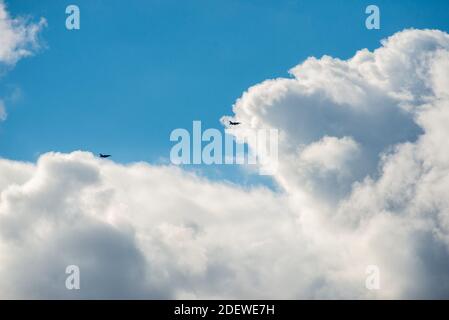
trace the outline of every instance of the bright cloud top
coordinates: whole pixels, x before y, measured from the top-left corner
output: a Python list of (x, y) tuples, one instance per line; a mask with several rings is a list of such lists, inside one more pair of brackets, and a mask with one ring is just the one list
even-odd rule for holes
[[(363, 49), (346, 61), (327, 57), (308, 59), (291, 70), (292, 77), (268, 80), (249, 89), (235, 104), (233, 117), (242, 122), (243, 128), (274, 128), (280, 131), (278, 172), (274, 177), (281, 189), (278, 193), (262, 187), (249, 189), (222, 182), (210, 181), (172, 166), (156, 166), (140, 163), (125, 166), (96, 158), (91, 153), (75, 152), (70, 154), (46, 153), (35, 164), (0, 160), (0, 297), (105, 298), (117, 297), (168, 298), (420, 298), (449, 297), (449, 149), (446, 142), (449, 131), (449, 34), (435, 30), (406, 30), (386, 39), (374, 53)], [(77, 264), (81, 271), (81, 291), (68, 291), (65, 287), (65, 266)], [(381, 273), (381, 289), (372, 291), (365, 289), (367, 265), (377, 265)]]

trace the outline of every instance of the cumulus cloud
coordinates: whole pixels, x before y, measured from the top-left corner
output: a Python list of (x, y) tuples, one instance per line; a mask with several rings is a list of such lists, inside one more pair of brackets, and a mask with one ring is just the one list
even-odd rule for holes
[[(99, 160), (89, 153), (77, 152), (70, 154), (47, 154), (42, 156), (36, 165), (4, 160), (0, 163), (1, 171), (9, 171), (10, 175), (3, 177), (0, 209), (1, 259), (0, 284), (2, 297), (69, 297), (74, 294), (64, 288), (65, 265), (76, 264), (81, 268), (81, 290), (74, 296), (91, 297), (173, 297), (186, 293), (202, 296), (225, 296), (257, 294), (257, 286), (263, 283), (259, 275), (252, 275), (252, 260), (262, 256), (268, 261), (270, 252), (281, 245), (282, 231), (289, 228), (289, 217), (281, 198), (267, 189), (245, 190), (236, 186), (210, 182), (176, 168), (151, 166), (143, 163), (126, 166)], [(273, 225), (275, 215), (280, 222)], [(255, 283), (245, 285), (241, 281)]]
[[(352, 233), (363, 231), (364, 236), (353, 241), (371, 241), (369, 251), (391, 284), (391, 296), (412, 297), (448, 296), (448, 275), (445, 270), (447, 258), (447, 221), (449, 205), (442, 191), (448, 189), (448, 150), (443, 138), (448, 132), (444, 125), (449, 114), (448, 87), (449, 35), (437, 30), (405, 30), (383, 41), (381, 47), (373, 52), (362, 50), (346, 61), (326, 56), (320, 59), (310, 58), (290, 71), (292, 78), (269, 80), (250, 88), (234, 106), (235, 117), (252, 128), (267, 127), (279, 128), (282, 134), (279, 157), (280, 170), (275, 178), (291, 195), (301, 195), (298, 207), (301, 216), (323, 216), (335, 225), (344, 226)], [(325, 175), (309, 174), (310, 163), (326, 172), (334, 163), (338, 169), (351, 168), (350, 174), (343, 177), (337, 172)], [(347, 138), (357, 145), (358, 154), (341, 148), (330, 147)], [(434, 249), (431, 258), (425, 256)]]
[[(7, 298), (129, 298), (449, 298), (449, 151), (447, 144), (449, 113), (449, 34), (435, 30), (404, 30), (383, 41), (381, 47), (374, 51), (362, 50), (346, 61), (330, 57), (310, 58), (290, 70), (291, 77), (268, 80), (248, 89), (234, 105), (232, 118), (241, 120), (243, 129), (276, 129), (280, 131), (278, 171), (273, 177), (279, 187), (278, 192), (262, 187), (245, 188), (225, 182), (211, 181), (173, 166), (159, 166), (142, 163), (123, 165), (97, 158), (86, 152), (43, 154), (35, 164), (2, 159), (0, 166), (0, 297)], [(77, 264), (81, 271), (81, 290), (68, 291), (65, 287), (65, 266)], [(379, 291), (365, 288), (366, 269), (370, 265), (378, 265), (381, 279)], [(232, 130), (237, 136), (246, 130)]]
[(346, 170), (350, 169), (344, 166), (349, 163), (349, 159), (356, 156), (358, 149), (358, 145), (352, 138), (348, 137), (339, 138), (325, 136), (319, 141), (306, 146), (301, 152), (299, 156), (299, 161), (307, 166), (315, 166), (319, 169), (325, 172), (328, 171), (338, 171)]

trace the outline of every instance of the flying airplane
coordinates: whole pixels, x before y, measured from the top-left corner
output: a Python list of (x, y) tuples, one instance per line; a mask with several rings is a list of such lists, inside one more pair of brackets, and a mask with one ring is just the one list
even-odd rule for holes
[(107, 158), (111, 156), (112, 155), (103, 154), (101, 153), (99, 154), (100, 158)]
[(232, 125), (239, 125), (240, 123), (241, 122), (237, 122), (229, 121), (229, 124)]

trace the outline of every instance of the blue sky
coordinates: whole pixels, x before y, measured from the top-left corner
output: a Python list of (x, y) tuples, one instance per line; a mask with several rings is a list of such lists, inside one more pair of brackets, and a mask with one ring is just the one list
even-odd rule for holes
[[(9, 105), (7, 121), (0, 124), (0, 157), (21, 160), (35, 160), (39, 154), (49, 151), (69, 152), (78, 149), (91, 151), (112, 153), (116, 162), (142, 161), (157, 162), (161, 158), (168, 158), (172, 144), (169, 140), (170, 132), (176, 128), (191, 128), (192, 120), (201, 120), (204, 127), (220, 128), (219, 117), (231, 114), (231, 105), (248, 87), (269, 78), (289, 76), (286, 71), (310, 56), (320, 57), (324, 54), (347, 59), (359, 48), (373, 49), (378, 46), (379, 40), (405, 28), (435, 28), (448, 31), (449, 1), (375, 1), (381, 11), (381, 30), (367, 30), (364, 25), (366, 7), (373, 1), (209, 1), (96, 1), (8, 0), (7, 5), (12, 16), (27, 15), (37, 20), (41, 15), (47, 19), (48, 27), (40, 34), (45, 46), (36, 56), (22, 60), (1, 79), (0, 93), (4, 96), (16, 91), (21, 96)], [(65, 27), (65, 7), (73, 2), (81, 9), (81, 31), (68, 31)]]

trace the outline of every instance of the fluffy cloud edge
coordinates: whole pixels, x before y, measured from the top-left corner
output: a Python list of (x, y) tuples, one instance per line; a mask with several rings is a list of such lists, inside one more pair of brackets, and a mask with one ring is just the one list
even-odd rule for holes
[(7, 10), (6, 5), (3, 0), (0, 3), (0, 37), (2, 40), (0, 46), (0, 63), (8, 65), (13, 65), (23, 58), (31, 55), (41, 47), (38, 35), (47, 24), (46, 18), (42, 18), (37, 22), (30, 22), (29, 19), (22, 17), (11, 17)]

